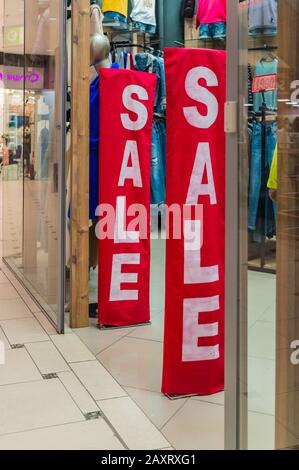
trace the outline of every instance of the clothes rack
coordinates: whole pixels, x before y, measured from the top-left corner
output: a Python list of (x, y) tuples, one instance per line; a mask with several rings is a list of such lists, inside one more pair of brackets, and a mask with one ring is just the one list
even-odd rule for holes
[(271, 117), (266, 113), (270, 111), (267, 106), (265, 98), (265, 91), (261, 91), (262, 96), (261, 115), (262, 132), (261, 159), (261, 179), (260, 202), (260, 209), (262, 225), (261, 228), (260, 255), (260, 266), (255, 266), (249, 265), (249, 270), (255, 271), (275, 274), (275, 270), (270, 268), (266, 267), (266, 220), (267, 213), (266, 208), (267, 187), (268, 177), (266, 169), (267, 157), (267, 117)]

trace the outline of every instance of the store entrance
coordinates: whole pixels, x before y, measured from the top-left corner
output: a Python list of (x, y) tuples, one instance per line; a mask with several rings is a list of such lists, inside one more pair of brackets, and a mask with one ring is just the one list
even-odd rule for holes
[[(151, 169), (150, 191), (152, 204), (150, 238), (150, 321), (145, 324), (130, 324), (111, 327), (108, 320), (102, 322), (103, 314), (98, 311), (99, 293), (104, 289), (98, 277), (106, 270), (106, 276), (110, 282), (110, 264), (102, 265), (106, 255), (101, 252), (101, 243), (95, 236), (96, 221), (89, 216), (89, 249), (88, 260), (77, 244), (74, 252), (72, 246), (73, 240), (86, 236), (86, 224), (82, 223), (82, 231), (78, 232), (78, 222), (83, 213), (82, 206), (76, 206), (76, 219), (71, 213), (70, 244), (70, 253), (76, 253), (76, 257), (70, 255), (68, 263), (71, 267), (70, 292), (70, 309), (71, 327), (79, 320), (85, 323), (85, 281), (78, 273), (79, 264), (89, 268), (88, 290), (89, 296), (89, 326), (76, 328), (74, 332), (96, 357), (98, 365), (80, 364), (81, 375), (93, 373), (94, 380), (99, 386), (97, 393), (100, 407), (109, 421), (122, 419), (113, 412), (122, 403), (126, 403), (134, 418), (140, 415), (153, 425), (169, 446), (178, 449), (224, 449), (224, 391), (208, 394), (174, 394), (167, 396), (161, 392), (162, 382), (165, 316), (166, 224), (164, 207), (166, 191), (166, 143), (167, 107), (165, 91), (165, 75), (164, 38), (162, 30), (163, 20), (158, 13), (163, 7), (163, 2), (157, 2), (157, 31), (144, 32), (138, 24), (133, 27), (128, 10), (124, 22), (120, 25), (121, 12), (112, 18), (104, 12), (103, 30), (110, 42), (107, 56), (103, 57), (99, 54), (100, 68), (136, 69), (140, 72), (159, 75), (153, 120), (153, 130), (151, 138)], [(200, 39), (195, 16), (186, 20), (184, 38), (174, 37), (167, 45), (176, 49), (178, 43), (187, 47), (221, 50), (225, 49), (224, 30), (221, 37)], [(119, 157), (111, 147), (110, 166), (106, 173), (115, 171), (117, 178), (121, 168), (115, 164), (116, 157), (118, 162)], [(176, 6), (170, 13), (173, 23), (180, 24), (181, 18), (181, 2), (175, 2)], [(101, 373), (110, 384), (111, 378), (117, 386), (115, 391), (106, 388), (104, 383), (100, 384), (98, 378)], [(96, 111), (90, 94), (91, 118), (91, 131), (95, 121)], [(91, 29), (98, 25), (94, 18), (97, 14), (97, 7), (93, 6), (96, 13), (91, 12)], [(92, 157), (94, 148), (90, 148), (89, 163), (97, 175)], [(110, 190), (101, 177), (99, 191)], [(84, 176), (75, 173), (76, 184), (81, 184)], [(123, 273), (135, 276), (134, 271), (124, 266)], [(72, 2), (72, 15), (79, 10), (76, 2)], [(105, 39), (97, 41), (95, 37), (92, 44), (108, 44)], [(122, 290), (133, 290), (132, 285), (124, 283)], [(72, 87), (74, 87), (74, 73), (77, 80), (81, 79), (74, 67)], [(117, 147), (117, 134), (114, 134), (112, 147)], [(97, 194), (89, 183), (89, 205), (91, 192)], [(223, 125), (219, 124), (220, 133), (224, 140)], [(97, 75), (92, 69), (91, 84)], [(110, 115), (109, 122), (114, 122), (115, 116)], [(192, 149), (190, 160), (196, 156)], [(82, 136), (83, 122), (79, 121)], [(77, 112), (72, 109), (72, 120)], [(72, 166), (77, 157), (72, 155)], [(123, 320), (121, 307), (118, 315)], [(74, 177), (74, 167), (69, 170)], [(98, 157), (99, 149), (93, 154)], [(72, 121), (70, 133), (74, 130)], [(81, 39), (86, 45), (86, 37)], [(105, 157), (100, 152), (100, 160)], [(77, 202), (77, 192), (73, 195)], [(120, 79), (118, 87), (123, 86)], [(78, 296), (74, 303), (74, 295)], [(76, 227), (76, 233), (71, 232)]]

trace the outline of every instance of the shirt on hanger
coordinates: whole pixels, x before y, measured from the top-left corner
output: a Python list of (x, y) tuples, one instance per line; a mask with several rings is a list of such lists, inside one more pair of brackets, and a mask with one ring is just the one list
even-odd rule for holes
[(103, 13), (110, 12), (115, 12), (127, 17), (128, 11), (128, 0), (103, 0), (102, 11)]
[(132, 5), (131, 20), (154, 26), (156, 26), (156, 17), (155, 8), (156, 0), (131, 0)]
[[(267, 75), (277, 74), (278, 70), (278, 63), (277, 59), (271, 61), (263, 60), (259, 61), (255, 64), (254, 71), (254, 76)], [(267, 106), (267, 108), (272, 109), (277, 109), (277, 90), (275, 91), (266, 91), (264, 94), (265, 98), (265, 102)], [(263, 97), (262, 93), (254, 93), (253, 96), (254, 113), (260, 113), (263, 101)]]
[(226, 22), (226, 0), (198, 0), (197, 19), (197, 25), (204, 24), (209, 24), (222, 22)]
[(277, 0), (249, 0), (249, 30), (252, 31), (256, 29), (271, 28), (277, 28), (278, 11), (277, 4)]

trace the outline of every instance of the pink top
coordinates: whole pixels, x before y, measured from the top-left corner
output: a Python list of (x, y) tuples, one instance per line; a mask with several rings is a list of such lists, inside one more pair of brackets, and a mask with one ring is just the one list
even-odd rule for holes
[(222, 22), (226, 22), (226, 0), (198, 0), (197, 21), (197, 27), (201, 24), (208, 24)]

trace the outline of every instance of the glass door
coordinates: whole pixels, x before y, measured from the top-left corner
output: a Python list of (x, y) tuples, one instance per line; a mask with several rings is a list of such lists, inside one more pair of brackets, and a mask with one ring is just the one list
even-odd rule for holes
[(66, 90), (65, 69), (65, 3), (58, 0), (38, 2), (31, 0), (4, 1), (5, 22), (4, 38), (7, 38), (6, 70), (12, 78), (5, 96), (6, 124), (12, 156), (4, 172), (4, 229), (13, 232), (5, 234), (4, 256), (6, 261), (41, 307), (60, 333), (64, 329), (64, 284), (65, 262), (64, 249), (65, 215), (65, 101)]
[[(299, 0), (234, 0), (228, 2), (230, 27), (228, 27), (228, 100), (234, 102), (238, 113), (238, 132), (229, 132), (227, 142), (228, 149), (227, 176), (228, 181), (227, 198), (227, 365), (226, 442), (227, 448), (256, 449), (284, 449), (299, 448), (299, 315), (298, 292), (298, 232), (299, 224), (298, 171), (299, 141), (298, 137), (299, 101), (299, 63), (298, 48)], [(229, 434), (229, 429), (236, 431)]]

